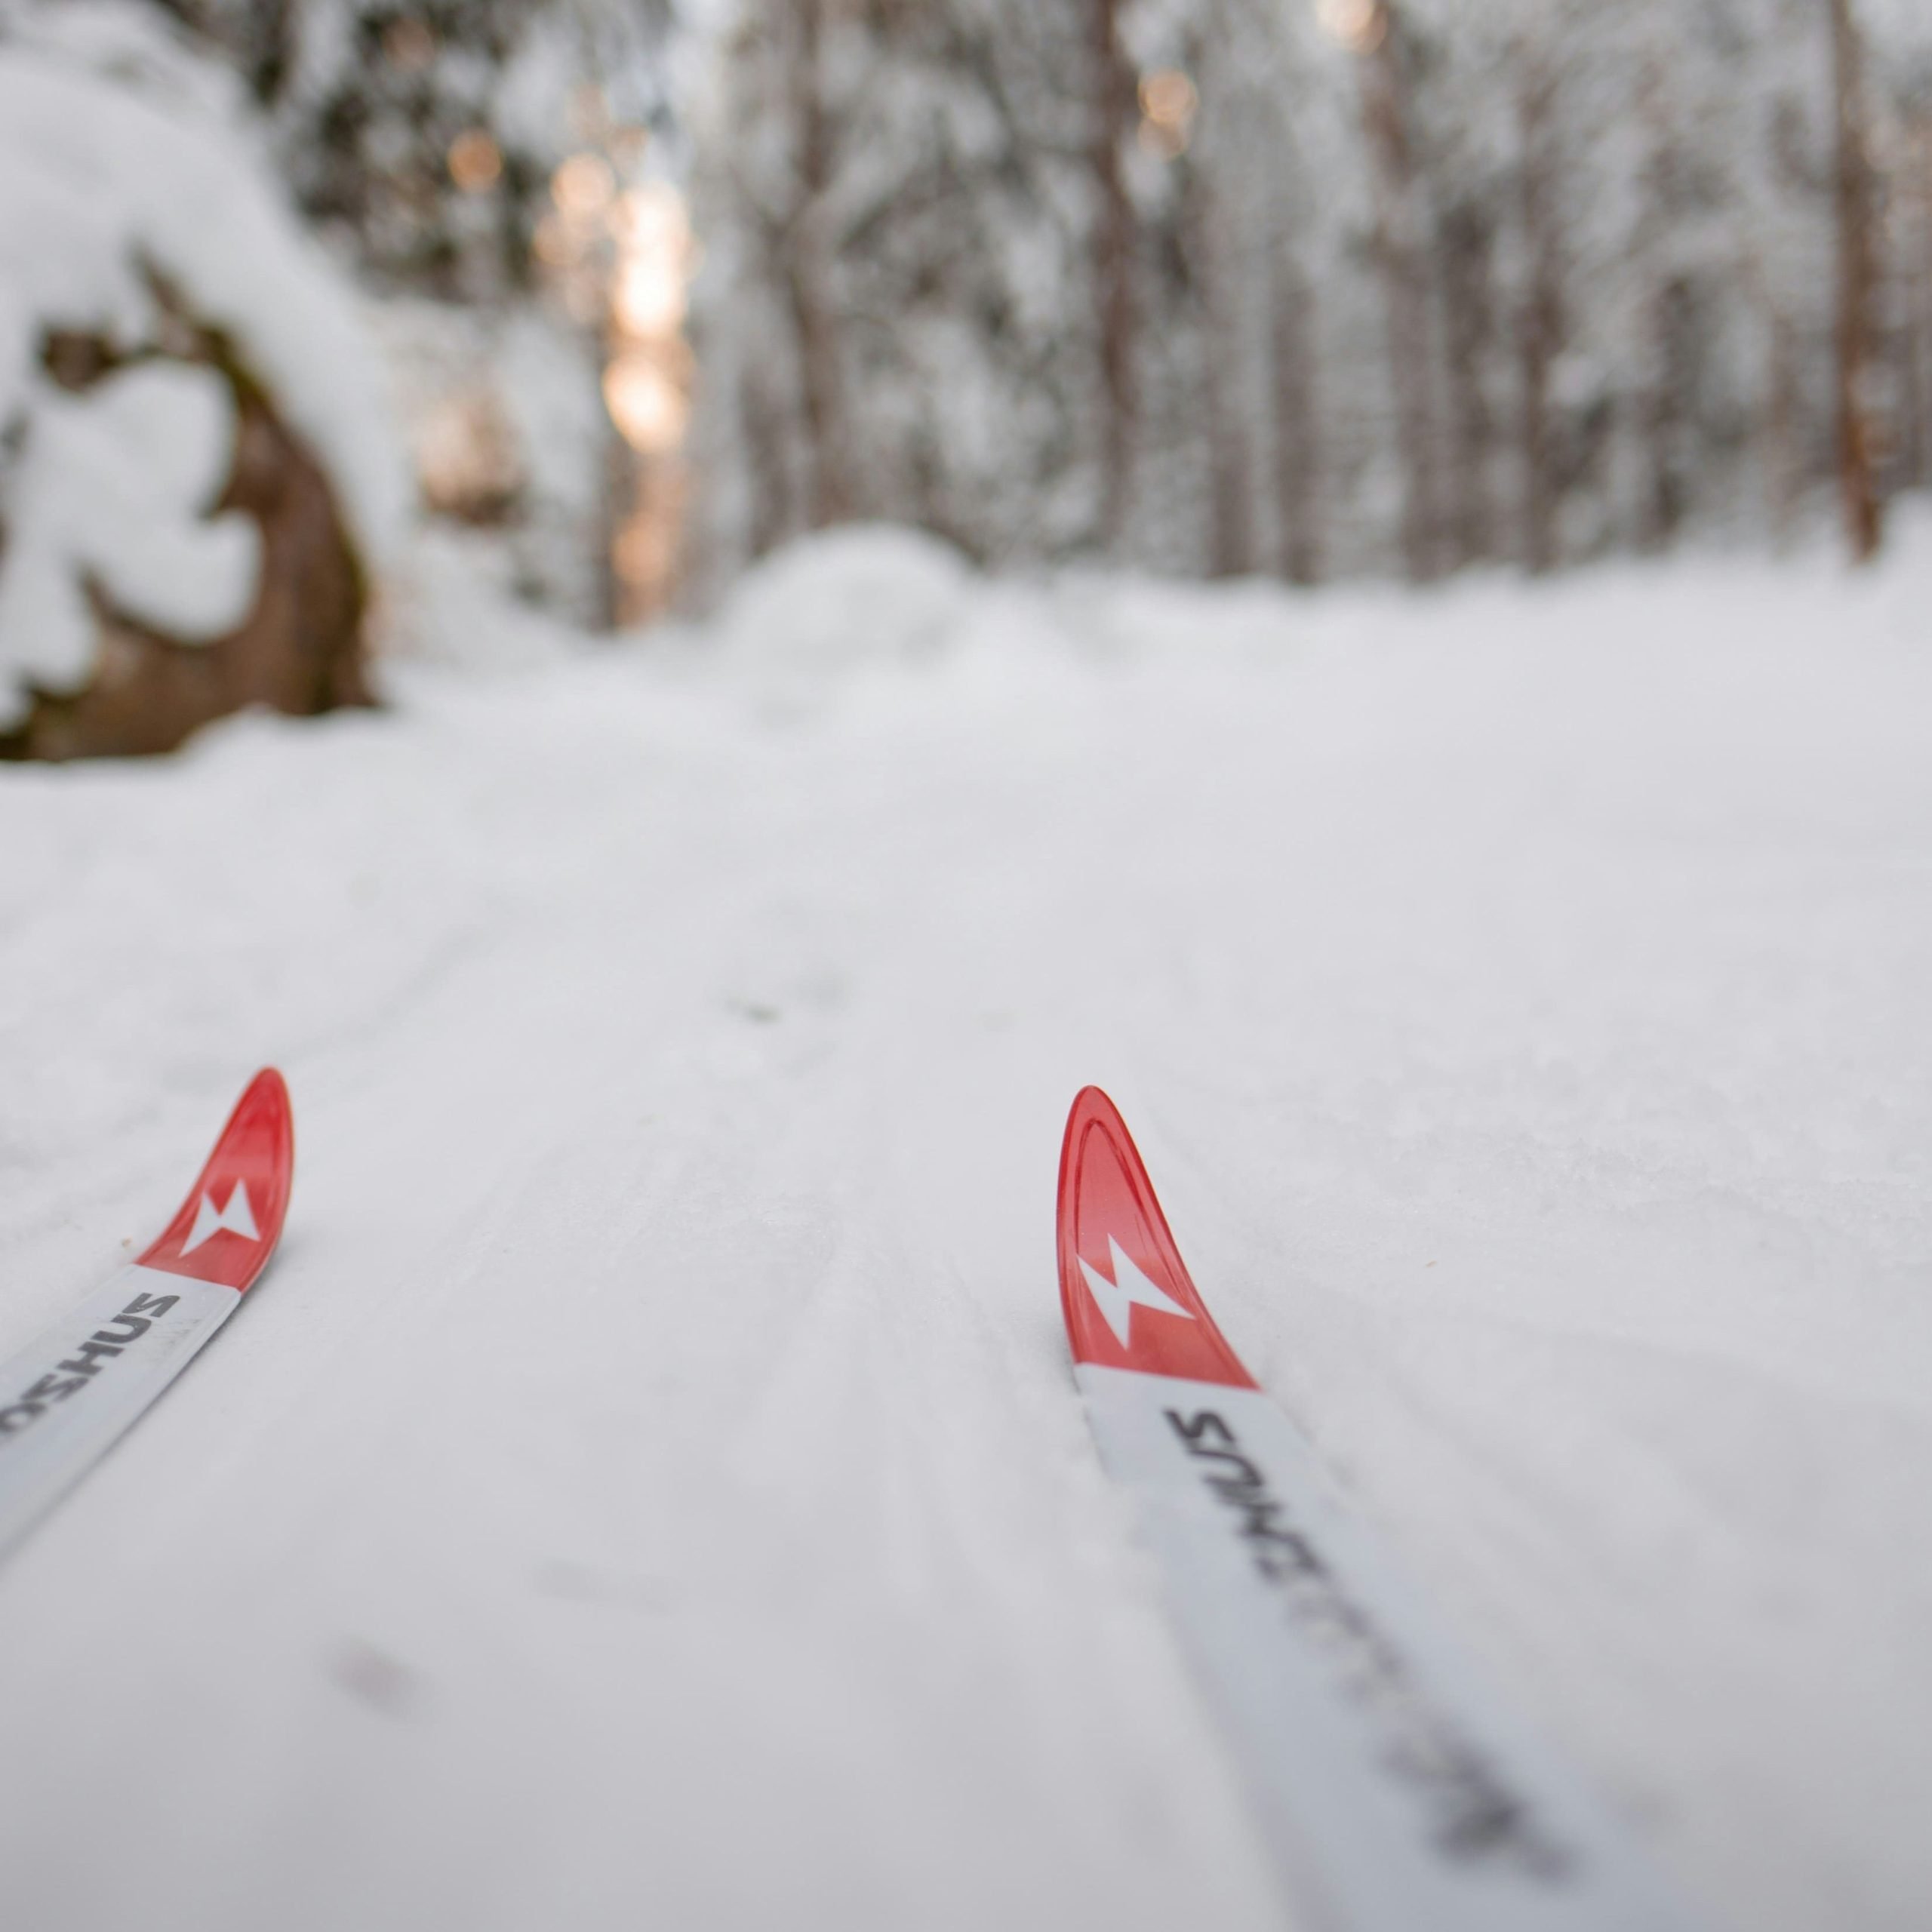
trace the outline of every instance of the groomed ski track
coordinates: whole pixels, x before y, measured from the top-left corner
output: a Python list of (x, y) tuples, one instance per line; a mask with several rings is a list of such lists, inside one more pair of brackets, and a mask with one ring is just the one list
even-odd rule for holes
[(641, 650), (475, 682), (418, 673), (390, 715), (226, 727), (175, 764), (8, 773), (0, 781), (5, 1212), (0, 1220), (0, 1353), (87, 1291), (159, 1225), (241, 1079), (272, 1057), (294, 1092), (299, 1163), (281, 1256), (214, 1346), (0, 1572), (0, 1921), (57, 1932), (603, 1932), (603, 1928), (1265, 1928), (1291, 1924), (1073, 1392), (1055, 1291), (1053, 1198), (1060, 1126), (1077, 1087), (1103, 1081), (1131, 1115), (1195, 1275), (1231, 1337), (1464, 1641), (1623, 1809), (1713, 1924), (1897, 1932), (1932, 1914), (1932, 1553), (1922, 1527), (1932, 1463), (1932, 582), (1703, 566), (1530, 592), (1481, 585), (1426, 602), (1111, 588), (961, 591), (931, 659), (845, 667), (829, 683)]

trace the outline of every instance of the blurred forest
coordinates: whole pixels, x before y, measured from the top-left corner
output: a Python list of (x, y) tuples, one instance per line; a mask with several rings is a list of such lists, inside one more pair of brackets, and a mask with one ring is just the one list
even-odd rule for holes
[(1909, 0), (128, 0), (232, 72), (288, 195), (352, 269), (400, 385), (420, 498), (433, 521), (472, 534), (507, 589), (577, 623), (624, 623), (712, 601), (746, 565), (799, 533), (857, 519), (915, 524), (995, 567), (1081, 557), (1177, 574), (1432, 579), (1486, 562), (1539, 571), (1690, 540), (1782, 546), (1835, 519), (1855, 557), (1877, 549), (1887, 501), (1932, 479), (1932, 26)]
[(1273, 573), (1298, 582), (1371, 572), (1425, 580), (1484, 561), (1543, 570), (1616, 551), (1657, 551), (1698, 531), (1784, 541), (1835, 498), (1857, 555), (1875, 548), (1885, 500), (1925, 482), (1932, 458), (1932, 34), (1908, 11), (1867, 21), (1850, 0), (747, 0), (725, 45), (720, 100), (700, 148), (700, 227), (714, 261), (703, 306), (704, 514), (694, 557), (711, 582), (794, 531), (854, 515), (912, 518), (989, 562), (1097, 552), (1183, 574)]

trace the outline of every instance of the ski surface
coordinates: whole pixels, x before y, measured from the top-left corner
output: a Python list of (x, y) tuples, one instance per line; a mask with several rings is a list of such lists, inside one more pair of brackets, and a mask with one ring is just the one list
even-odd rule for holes
[(1060, 1177), (1058, 1246), (1063, 1311), (1088, 1414), (1105, 1467), (1133, 1497), (1182, 1639), (1246, 1774), (1266, 1837), (1295, 1897), (1318, 1924), (1355, 1932), (1687, 1932), (1690, 1922), (1626, 1832), (1561, 1760), (1500, 1700), (1442, 1633), (1368, 1529), (1340, 1504), (1304, 1437), (1257, 1386), (1212, 1320), (1187, 1273), (1125, 1124), (1104, 1093), (1089, 1087), (1076, 1098), (1067, 1127)]
[(131, 1263), (0, 1367), (0, 1554), (9, 1549), (142, 1414), (231, 1315), (267, 1263), (280, 1238), (293, 1177), (292, 1121), (287, 1089), (280, 1074), (271, 1068), (257, 1074), (244, 1093), (192, 1189), (162, 1235)]

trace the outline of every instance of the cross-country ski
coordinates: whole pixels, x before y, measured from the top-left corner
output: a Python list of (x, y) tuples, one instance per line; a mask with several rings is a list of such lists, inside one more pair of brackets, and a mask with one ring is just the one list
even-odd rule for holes
[(1131, 1494), (1184, 1641), (1247, 1773), (1267, 1835), (1295, 1892), (1326, 1925), (1352, 1932), (1667, 1932), (1688, 1924), (1626, 1832), (1457, 1653), (1368, 1531), (1339, 1503), (1306, 1438), (1254, 1383), (1194, 1288), (1124, 1122), (1104, 1093), (1089, 1087), (1076, 1098), (1066, 1128), (1060, 1179), (1058, 1241), (1063, 1312), (1092, 1429), (1108, 1470)]
[(2, 1555), (142, 1415), (232, 1313), (272, 1255), (281, 1231), (293, 1177), (292, 1122), (287, 1088), (278, 1071), (263, 1069), (244, 1093), (197, 1180), (163, 1233), (132, 1263), (0, 1367), (0, 1552)]

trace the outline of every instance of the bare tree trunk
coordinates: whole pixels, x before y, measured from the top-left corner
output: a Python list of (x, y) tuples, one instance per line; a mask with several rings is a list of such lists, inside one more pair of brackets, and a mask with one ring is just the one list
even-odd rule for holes
[(1918, 398), (1918, 463), (1912, 478), (1922, 488), (1932, 482), (1932, 115), (1919, 121), (1912, 152), (1912, 176), (1918, 195), (1918, 244), (1912, 265), (1912, 388)]
[(1387, 344), (1398, 443), (1406, 473), (1401, 538), (1406, 572), (1416, 582), (1441, 575), (1442, 525), (1423, 212), (1410, 137), (1401, 17), (1389, 0), (1381, 0), (1381, 30), (1357, 55), (1359, 109), (1375, 189), (1375, 254), (1384, 287)]
[(1894, 489), (1921, 488), (1932, 478), (1932, 368), (1928, 368), (1928, 352), (1932, 352), (1932, 116), (1921, 108), (1905, 118), (1887, 196), (1887, 251), (1896, 280), (1896, 309), (1887, 351), (1894, 366), (1891, 481)]
[(1238, 281), (1227, 272), (1226, 238), (1213, 218), (1211, 196), (1195, 274), (1202, 287), (1204, 305), (1205, 416), (1210, 442), (1211, 568), (1214, 577), (1235, 577), (1251, 572), (1254, 564), (1250, 441), (1240, 393), (1243, 368), (1240, 339), (1232, 306), (1238, 298)]
[(1915, 485), (1922, 488), (1932, 482), (1932, 117), (1921, 117), (1915, 122), (1908, 148), (1915, 224), (1909, 297), (1911, 383), (1914, 458), (1909, 472)]
[(1520, 431), (1522, 486), (1522, 556), (1527, 569), (1542, 574), (1557, 562), (1558, 472), (1551, 393), (1552, 374), (1564, 333), (1561, 248), (1554, 177), (1556, 80), (1542, 45), (1531, 41), (1518, 54), (1521, 76), (1518, 99), (1523, 188), (1522, 216), (1529, 280), (1517, 322), (1521, 388)]
[(1780, 550), (1788, 547), (1795, 531), (1804, 487), (1804, 463), (1800, 441), (1800, 377), (1796, 332), (1789, 318), (1773, 303), (1769, 318), (1770, 340), (1766, 461), (1767, 497), (1774, 540)]
[(1316, 378), (1317, 312), (1315, 293), (1284, 238), (1276, 245), (1272, 291), (1272, 365), (1275, 479), (1281, 569), (1288, 580), (1303, 585), (1318, 582), (1322, 568), (1320, 489), (1321, 454)]
[(1637, 273), (1647, 285), (1643, 311), (1647, 370), (1632, 411), (1641, 439), (1641, 492), (1633, 519), (1636, 546), (1644, 550), (1666, 550), (1678, 537), (1690, 504), (1690, 425), (1696, 401), (1686, 350), (1692, 321), (1693, 290), (1671, 252), (1671, 241), (1684, 214), (1685, 171), (1676, 122), (1669, 56), (1654, 48), (1644, 64), (1638, 100), (1649, 149), (1642, 171), (1642, 203), (1633, 242)]
[(821, 87), (820, 43), (826, 0), (784, 0), (777, 15), (791, 12), (798, 32), (788, 74), (793, 131), (797, 146), (798, 198), (784, 238), (783, 281), (797, 340), (801, 405), (808, 452), (808, 518), (811, 528), (823, 528), (847, 519), (854, 510), (838, 322), (829, 299), (826, 198), (833, 169), (832, 131)]
[(1897, 431), (1900, 439), (1897, 474), (1901, 488), (1922, 488), (1927, 478), (1928, 453), (1925, 432), (1928, 395), (1925, 365), (1926, 322), (1923, 291), (1915, 280), (1907, 296), (1908, 306), (1901, 319), (1897, 355), (1900, 375)]
[(787, 466), (788, 414), (772, 394), (770, 371), (749, 362), (738, 374), (739, 414), (748, 460), (746, 466), (749, 493), (746, 545), (749, 558), (755, 561), (777, 547), (796, 526)]
[(1244, 154), (1241, 138), (1242, 105), (1230, 88), (1217, 84), (1215, 47), (1197, 45), (1192, 64), (1201, 73), (1213, 135), (1212, 152), (1195, 151), (1185, 180), (1186, 254), (1201, 306), (1204, 419), (1208, 438), (1211, 571), (1217, 577), (1243, 575), (1255, 568), (1251, 440), (1243, 380), (1251, 365), (1244, 352), (1241, 299), (1247, 281), (1237, 252), (1232, 196)]
[(1093, 94), (1090, 164), (1100, 207), (1092, 229), (1092, 269), (1102, 388), (1100, 529), (1103, 543), (1113, 543), (1123, 528), (1129, 497), (1137, 400), (1134, 376), (1136, 223), (1125, 179), (1123, 150), (1134, 128), (1137, 111), (1136, 79), (1117, 36), (1121, 0), (1088, 0)]
[(1869, 152), (1860, 45), (1849, 0), (1829, 0), (1832, 32), (1836, 128), (1835, 202), (1838, 232), (1837, 386), (1838, 481), (1846, 537), (1853, 560), (1863, 563), (1875, 555), (1882, 537), (1882, 510), (1875, 476), (1874, 433), (1869, 399), (1876, 326), (1875, 201)]
[(626, 608), (626, 587), (617, 568), (617, 544), (624, 524), (637, 509), (639, 491), (639, 460), (613, 423), (605, 426), (601, 454), (603, 475), (595, 519), (597, 538), (596, 623), (598, 629), (608, 632), (626, 623), (638, 620), (639, 614)]
[(1648, 317), (1654, 374), (1642, 405), (1647, 458), (1647, 489), (1641, 542), (1647, 549), (1666, 549), (1678, 539), (1690, 506), (1690, 413), (1696, 401), (1687, 343), (1693, 326), (1693, 291), (1683, 275), (1669, 273), (1651, 291)]
[(1454, 488), (1447, 532), (1456, 564), (1480, 561), (1495, 554), (1495, 531), (1489, 472), (1497, 431), (1484, 379), (1490, 361), (1496, 324), (1491, 284), (1494, 231), (1491, 214), (1471, 202), (1453, 210), (1438, 227), (1449, 401), (1447, 414)]

